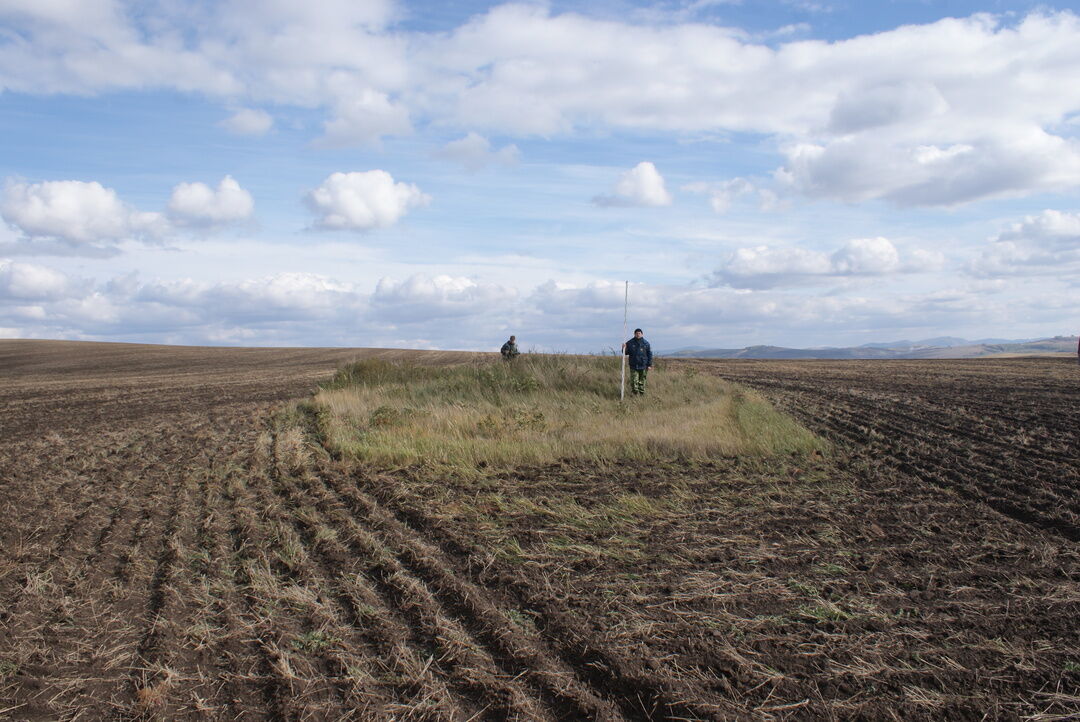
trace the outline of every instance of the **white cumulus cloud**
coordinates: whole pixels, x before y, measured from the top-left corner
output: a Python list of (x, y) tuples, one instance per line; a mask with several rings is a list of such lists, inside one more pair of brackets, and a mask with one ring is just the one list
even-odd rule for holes
[(362, 172), (337, 172), (332, 174), (318, 187), (307, 194), (306, 201), (310, 209), (317, 215), (316, 226), (328, 230), (352, 230), (365, 231), (393, 225), (411, 209), (428, 204), (431, 199), (414, 184), (395, 182), (392, 176), (384, 170), (373, 170)]
[(45, 266), (0, 259), (0, 298), (28, 301), (54, 300), (65, 297), (75, 291), (76, 287), (65, 274)]
[[(626, 288), (623, 283), (602, 280), (581, 284), (550, 280), (534, 289), (530, 299), (534, 305), (545, 313), (556, 314), (592, 313), (603, 314), (622, 309), (624, 303)], [(650, 303), (657, 300), (647, 287), (636, 284), (633, 290), (635, 306)]]
[(334, 117), (324, 124), (324, 134), (320, 144), (332, 147), (363, 146), (377, 143), (381, 137), (388, 135), (405, 135), (412, 131), (408, 107), (392, 100), (386, 93), (364, 88), (339, 98), (334, 104)]
[(831, 265), (833, 272), (841, 274), (882, 274), (897, 271), (900, 266), (900, 258), (897, 249), (888, 239), (881, 237), (848, 240), (842, 248), (831, 255)]
[(644, 161), (622, 175), (611, 194), (598, 196), (593, 199), (598, 206), (634, 206), (653, 207), (668, 206), (672, 204), (672, 196), (666, 189), (664, 180), (652, 162)]
[(1080, 184), (1080, 144), (1033, 128), (1029, 131), (986, 136), (971, 143), (939, 145), (906, 143), (885, 133), (848, 137), (825, 143), (796, 144), (784, 150), (788, 162), (777, 174), (778, 179), (806, 196), (857, 202), (880, 198), (905, 206), (952, 206), (984, 198), (1023, 196), (1034, 192), (1059, 190)]
[(384, 278), (379, 281), (372, 297), (372, 304), (377, 310), (379, 319), (399, 323), (424, 321), (428, 319), (460, 317), (488, 313), (516, 300), (516, 292), (499, 284), (478, 281), (470, 278), (445, 275), (429, 276), (418, 273), (403, 281)]
[(250, 193), (241, 187), (237, 181), (230, 176), (225, 176), (214, 190), (201, 182), (181, 183), (174, 187), (168, 205), (169, 217), (178, 225), (201, 226), (217, 226), (245, 220), (251, 216), (254, 208), (254, 202)]
[(851, 239), (831, 254), (795, 247), (775, 247), (766, 245), (740, 248), (730, 253), (721, 266), (711, 275), (712, 284), (745, 289), (762, 289), (819, 283), (844, 277), (877, 276), (900, 273), (921, 273), (939, 269), (944, 262), (944, 258), (939, 252), (913, 249), (903, 257), (890, 239), (880, 237)]
[(1048, 209), (1037, 215), (1026, 216), (1023, 221), (1017, 222), (990, 240), (987, 248), (968, 264), (966, 271), (975, 277), (994, 278), (1014, 276), (1039, 276), (1080, 277), (1080, 214)]
[(283, 272), (266, 277), (235, 282), (211, 283), (189, 279), (148, 283), (127, 290), (132, 301), (193, 309), (201, 315), (227, 319), (235, 322), (250, 321), (258, 322), (327, 316), (334, 316), (356, 307), (354, 286), (316, 274), (299, 272)]
[(5, 185), (0, 211), (4, 219), (27, 237), (55, 239), (77, 244), (86, 244), (122, 240), (132, 238), (150, 238), (158, 236), (165, 231), (167, 224), (160, 213), (141, 212), (123, 203), (115, 191), (96, 182), (71, 181), (47, 181), (33, 184), (9, 179)]

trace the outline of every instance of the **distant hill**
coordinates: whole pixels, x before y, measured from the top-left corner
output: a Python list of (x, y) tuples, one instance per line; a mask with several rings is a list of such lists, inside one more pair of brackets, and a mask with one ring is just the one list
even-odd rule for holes
[(948, 348), (964, 346), (1012, 344), (1023, 344), (1042, 339), (1011, 339), (991, 338), (979, 339), (974, 341), (956, 337), (943, 336), (917, 341), (904, 340), (891, 342), (862, 344), (859, 348), (869, 348), (899, 350), (911, 350), (919, 348)]
[(951, 337), (942, 337), (916, 342), (905, 341), (866, 344), (857, 347), (800, 349), (771, 346), (753, 346), (740, 349), (726, 349), (686, 348), (661, 354), (670, 357), (768, 359), (894, 359), (973, 358), (999, 356), (1076, 355), (1078, 340), (1077, 336), (1057, 336), (1052, 338), (1032, 340), (984, 339), (973, 341)]

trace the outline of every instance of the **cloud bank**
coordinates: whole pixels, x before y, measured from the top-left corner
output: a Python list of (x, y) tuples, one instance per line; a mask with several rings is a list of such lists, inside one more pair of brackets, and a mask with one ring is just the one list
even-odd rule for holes
[(929, 272), (940, 269), (945, 262), (942, 253), (916, 249), (903, 258), (893, 243), (884, 237), (851, 239), (831, 254), (794, 247), (755, 246), (736, 249), (710, 277), (711, 285), (747, 289), (765, 289), (835, 282), (844, 278), (883, 276), (892, 274)]
[[(508, 333), (516, 333), (526, 348), (581, 352), (603, 352), (617, 346), (623, 306), (623, 282), (597, 280), (583, 283), (550, 281), (516, 288), (484, 278), (418, 274), (399, 280), (385, 278), (371, 285), (346, 282), (321, 274), (301, 272), (278, 273), (226, 282), (118, 276), (103, 282), (86, 281), (46, 266), (0, 259), (0, 327), (22, 336), (199, 344), (393, 346), (496, 350)], [(942, 328), (990, 331), (1007, 323), (1010, 328), (1074, 321), (1080, 286), (1061, 279), (1035, 281), (1055, 286), (1054, 304), (1036, 297), (1018, 298), (994, 292), (997, 281), (973, 279), (948, 290), (917, 290), (906, 284), (879, 284), (866, 292), (791, 294), (777, 284), (759, 283), (757, 289), (631, 283), (630, 322), (643, 328), (658, 349), (695, 345), (735, 347), (764, 342), (816, 346), (822, 326), (828, 326), (833, 339), (860, 342)], [(771, 282), (777, 274), (864, 274), (877, 279), (904, 272), (905, 255), (894, 256), (878, 238), (869, 243), (846, 245), (823, 259), (797, 256), (787, 262), (766, 255), (753, 272)]]
[[(329, 146), (370, 145), (384, 136), (410, 134), (419, 122), (518, 136), (551, 136), (598, 129), (669, 134), (704, 132), (757, 134), (769, 140), (778, 155), (776, 181), (795, 194), (847, 202), (880, 199), (907, 206), (952, 206), (978, 200), (1068, 189), (1080, 184), (1080, 147), (1066, 126), (1080, 111), (1080, 19), (1072, 11), (1037, 11), (1019, 18), (981, 14), (914, 25), (838, 41), (798, 40), (767, 44), (736, 29), (680, 21), (677, 14), (651, 25), (593, 18), (536, 4), (510, 3), (493, 7), (448, 32), (428, 33), (395, 29), (396, 5), (386, 2), (257, 3), (234, 0), (175, 8), (161, 3), (138, 13), (129, 5), (109, 2), (77, 4), (10, 2), (0, 9), (0, 19), (12, 29), (0, 50), (0, 89), (28, 93), (90, 93), (154, 87), (203, 94), (230, 106), (266, 103), (321, 109), (325, 116), (321, 141)], [(269, 121), (262, 111), (240, 110), (225, 123), (235, 132), (265, 133)], [(663, 195), (611, 195), (656, 206)]]
[(1054, 275), (1064, 277), (1080, 275), (1080, 214), (1048, 209), (1037, 215), (1026, 217), (991, 239), (981, 253), (967, 265), (965, 270), (974, 277), (991, 279), (998, 278)]

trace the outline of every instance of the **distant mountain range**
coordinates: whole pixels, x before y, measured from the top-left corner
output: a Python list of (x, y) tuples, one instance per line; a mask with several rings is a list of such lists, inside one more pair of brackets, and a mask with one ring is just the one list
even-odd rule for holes
[(892, 359), (973, 358), (999, 356), (1041, 356), (1076, 355), (1078, 336), (1056, 336), (1052, 338), (1019, 340), (997, 339), (981, 339), (972, 341), (954, 337), (940, 337), (915, 341), (901, 341), (865, 344), (857, 347), (835, 348), (831, 347), (802, 349), (771, 346), (753, 346), (740, 349), (711, 349), (704, 347), (687, 347), (659, 354), (669, 357), (772, 359)]

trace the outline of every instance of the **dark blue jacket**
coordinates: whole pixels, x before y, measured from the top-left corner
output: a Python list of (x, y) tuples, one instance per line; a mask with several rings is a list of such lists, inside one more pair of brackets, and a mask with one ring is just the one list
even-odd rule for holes
[(643, 338), (640, 339), (632, 338), (626, 342), (625, 355), (629, 356), (629, 365), (632, 370), (641, 370), (652, 366), (653, 357), (649, 342)]

